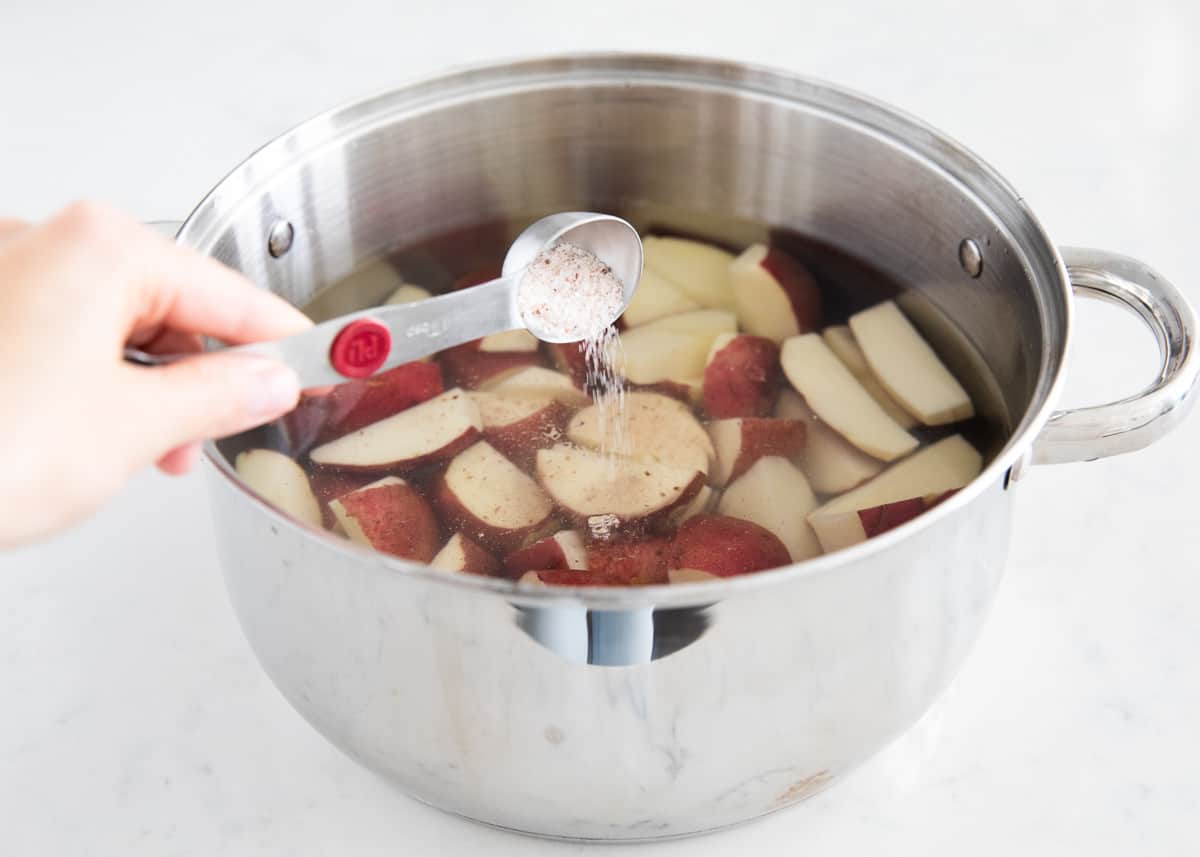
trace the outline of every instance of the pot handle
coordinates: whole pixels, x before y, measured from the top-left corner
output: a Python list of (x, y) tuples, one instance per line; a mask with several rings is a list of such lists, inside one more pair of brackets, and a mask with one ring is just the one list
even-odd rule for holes
[(1196, 352), (1196, 314), (1180, 291), (1154, 270), (1133, 258), (1087, 248), (1061, 248), (1073, 292), (1080, 297), (1110, 300), (1137, 314), (1156, 336), (1162, 364), (1156, 378), (1147, 388), (1124, 399), (1101, 405), (1053, 412), (1034, 444), (1032, 463), (1047, 464), (1094, 460), (1138, 450), (1160, 439), (1182, 421), (1193, 403), (1200, 364)]

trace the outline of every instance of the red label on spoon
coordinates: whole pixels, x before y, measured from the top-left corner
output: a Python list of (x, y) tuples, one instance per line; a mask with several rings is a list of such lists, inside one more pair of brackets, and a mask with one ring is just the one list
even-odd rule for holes
[(365, 378), (375, 373), (384, 363), (391, 349), (391, 336), (387, 326), (368, 317), (349, 322), (338, 334), (330, 347), (330, 363), (337, 372), (349, 378)]

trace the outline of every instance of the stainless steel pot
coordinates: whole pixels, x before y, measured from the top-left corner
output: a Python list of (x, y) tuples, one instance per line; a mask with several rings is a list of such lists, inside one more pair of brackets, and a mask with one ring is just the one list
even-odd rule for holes
[[(296, 709), (336, 745), (420, 800), (483, 822), (534, 834), (577, 839), (653, 839), (719, 828), (789, 805), (831, 784), (917, 720), (949, 682), (977, 634), (1003, 569), (1018, 478), (1027, 463), (1094, 459), (1143, 447), (1183, 419), (1196, 381), (1195, 317), (1175, 288), (1136, 261), (1092, 250), (1057, 250), (1015, 191), (979, 159), (931, 128), (878, 103), (824, 84), (739, 64), (646, 56), (587, 56), (524, 62), (457, 73), (334, 110), (291, 131), (256, 153), (216, 187), (181, 228), (178, 239), (237, 268), (299, 305), (364, 262), (400, 245), (495, 218), (525, 219), (554, 210), (594, 209), (696, 230), (729, 218), (785, 226), (865, 257), (915, 290), (904, 300), (952, 363), (975, 368), (975, 396), (990, 416), (1012, 428), (1007, 442), (977, 481), (935, 510), (866, 544), (790, 568), (702, 586), (518, 592), (504, 581), (438, 573), (374, 553), (283, 518), (247, 489), (215, 447), (209, 446), (214, 516), (229, 589), (246, 634), (267, 672)], [(1158, 337), (1163, 368), (1150, 389), (1118, 403), (1054, 413), (1068, 337), (1072, 291), (1119, 301), (1135, 311)]]

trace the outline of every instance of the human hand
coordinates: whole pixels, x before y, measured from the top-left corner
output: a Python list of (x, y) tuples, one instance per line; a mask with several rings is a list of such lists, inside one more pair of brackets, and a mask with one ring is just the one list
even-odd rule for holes
[(40, 226), (0, 218), (0, 394), (4, 415), (0, 422), (0, 548), (47, 535), (89, 515), (136, 471), (152, 462), (171, 475), (188, 471), (196, 460), (201, 440), (232, 434), (276, 418), (296, 406), (299, 383), (291, 369), (268, 359), (221, 353), (203, 354), (166, 366), (147, 368), (124, 363), (122, 349), (128, 344), (153, 353), (200, 352), (202, 335), (233, 344), (277, 338), (301, 331), (311, 324), (303, 314), (223, 265), (177, 245), (121, 213), (90, 203), (76, 203)]

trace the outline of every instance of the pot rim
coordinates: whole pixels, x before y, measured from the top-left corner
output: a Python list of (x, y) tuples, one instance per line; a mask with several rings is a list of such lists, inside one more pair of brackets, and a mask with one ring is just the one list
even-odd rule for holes
[[(732, 60), (666, 53), (584, 52), (481, 62), (427, 75), (333, 107), (297, 125), (252, 152), (205, 195), (180, 227), (178, 241), (205, 249), (219, 226), (233, 217), (237, 206), (217, 216), (214, 203), (233, 194), (241, 205), (257, 186), (272, 179), (277, 172), (371, 123), (382, 121), (381, 108), (387, 108), (387, 116), (441, 108), (458, 101), (501, 93), (520, 84), (527, 89), (615, 78), (719, 89), (769, 98), (828, 112), (932, 162), (944, 171), (953, 163), (960, 168), (953, 178), (968, 174), (973, 183), (964, 192), (987, 190), (1008, 202), (1025, 220), (1023, 230), (1050, 254), (1057, 287), (1063, 322), (1060, 342), (1043, 348), (1038, 384), (1033, 399), (1002, 448), (973, 481), (934, 508), (892, 530), (851, 547), (775, 569), (691, 585), (613, 586), (531, 586), (500, 578), (444, 572), (369, 549), (293, 519), (273, 507), (243, 482), (212, 440), (203, 445), (206, 463), (282, 525), (319, 540), (384, 573), (401, 572), (440, 585), (496, 594), (515, 604), (541, 605), (569, 603), (599, 609), (642, 607), (693, 607), (715, 603), (761, 587), (778, 585), (828, 573), (871, 557), (957, 513), (1003, 477), (1008, 469), (1019, 465), (1050, 416), (1063, 384), (1062, 362), (1070, 337), (1072, 313), (1071, 285), (1062, 258), (1037, 217), (1007, 180), (972, 150), (915, 116), (850, 88), (786, 70)], [(823, 97), (819, 103), (803, 100), (804, 94)]]

